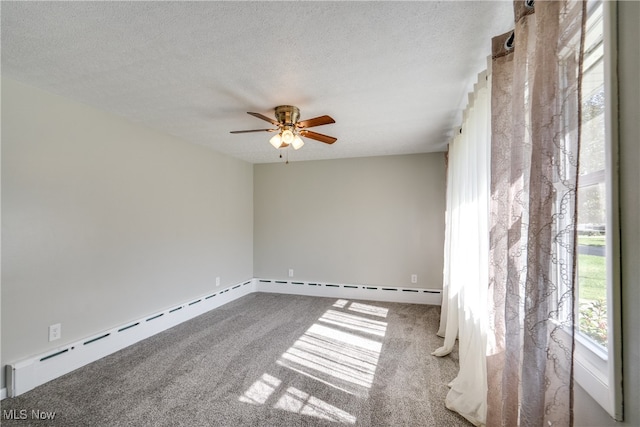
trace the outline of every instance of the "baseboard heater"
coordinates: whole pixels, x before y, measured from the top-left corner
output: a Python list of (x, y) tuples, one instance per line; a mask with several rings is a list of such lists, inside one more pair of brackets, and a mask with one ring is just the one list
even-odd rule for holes
[(259, 292), (265, 292), (327, 297), (369, 300), (377, 301), (437, 305), (441, 305), (442, 299), (441, 289), (410, 288), (366, 285), (325, 283), (297, 281), (274, 280), (255, 278), (255, 290)]
[(17, 396), (45, 383), (133, 344), (234, 300), (255, 291), (254, 280), (249, 280), (193, 300), (144, 317), (83, 339), (7, 366), (6, 371), (7, 394), (10, 398)]
[(436, 289), (425, 289), (367, 285), (343, 284), (278, 280), (255, 278), (235, 285), (149, 315), (82, 339), (6, 366), (7, 397), (14, 397), (90, 363), (227, 303), (253, 292), (265, 292), (312, 296), (392, 302), (441, 305), (441, 291)]

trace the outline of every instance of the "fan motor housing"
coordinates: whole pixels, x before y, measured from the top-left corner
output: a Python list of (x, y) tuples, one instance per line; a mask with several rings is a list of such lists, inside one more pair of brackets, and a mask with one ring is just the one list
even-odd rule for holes
[(299, 121), (300, 113), (298, 107), (287, 105), (277, 106), (275, 109), (275, 116), (277, 121), (282, 124), (292, 126)]

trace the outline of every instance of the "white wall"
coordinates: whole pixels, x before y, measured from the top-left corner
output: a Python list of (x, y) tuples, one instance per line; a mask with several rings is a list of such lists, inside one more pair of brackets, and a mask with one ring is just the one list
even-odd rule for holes
[[(207, 148), (190, 144), (52, 94), (2, 78), (2, 341), (1, 366), (33, 355), (206, 293), (215, 287), (215, 278), (220, 275), (223, 286), (251, 278), (253, 265), (253, 170), (251, 164), (218, 154)], [(48, 343), (48, 325), (62, 323), (62, 339)]]
[(619, 95), (619, 151), (621, 244), (623, 359), (624, 423), (615, 423), (585, 392), (577, 391), (574, 409), (576, 417), (575, 426), (640, 426), (640, 264), (640, 174), (640, 146), (638, 140), (640, 133), (640, 86), (638, 76), (640, 72), (640, 33), (638, 25), (640, 21), (640, 3), (633, 1), (619, 1), (618, 6), (618, 73)]
[[(442, 288), (445, 194), (445, 166), (443, 153), (363, 158), (254, 165), (254, 273), (256, 277), (287, 279), (288, 268), (294, 269), (294, 279), (335, 283), (388, 285), (407, 287)], [(418, 284), (412, 284), (410, 280), (412, 274), (418, 274)]]

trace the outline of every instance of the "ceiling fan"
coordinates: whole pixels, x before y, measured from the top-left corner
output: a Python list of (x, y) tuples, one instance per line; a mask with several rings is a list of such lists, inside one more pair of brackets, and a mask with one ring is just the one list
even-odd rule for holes
[(327, 115), (305, 120), (299, 120), (300, 112), (298, 107), (287, 105), (282, 105), (275, 108), (275, 120), (259, 113), (251, 112), (247, 112), (248, 114), (271, 123), (277, 127), (273, 129), (259, 129), (235, 131), (229, 132), (233, 134), (256, 132), (278, 132), (270, 139), (270, 143), (276, 148), (284, 148), (290, 145), (297, 150), (305, 144), (301, 137), (313, 139), (328, 144), (332, 144), (338, 139), (333, 137), (321, 134), (307, 129), (307, 128), (335, 123), (334, 119)]

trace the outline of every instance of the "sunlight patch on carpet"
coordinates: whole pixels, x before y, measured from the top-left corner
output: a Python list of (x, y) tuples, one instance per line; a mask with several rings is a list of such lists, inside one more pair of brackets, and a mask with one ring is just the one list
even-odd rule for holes
[(356, 417), (326, 402), (293, 387), (289, 387), (275, 405), (274, 408), (281, 409), (290, 412), (298, 413), (302, 415), (310, 416), (331, 421), (352, 424), (356, 423)]
[(360, 316), (340, 312), (333, 310), (327, 310), (318, 321), (357, 331), (376, 335), (381, 337), (385, 335), (387, 323), (380, 321), (367, 319)]
[(349, 302), (348, 300), (340, 299), (333, 304), (333, 307), (342, 308), (344, 308), (347, 303)]
[[(339, 299), (288, 349), (282, 354), (276, 364), (326, 385), (338, 391), (362, 398), (367, 398), (374, 381), (377, 366), (382, 348), (382, 340), (386, 333), (388, 323), (379, 319), (387, 317), (388, 309), (381, 307)], [(273, 376), (265, 373), (259, 380), (252, 384), (239, 400), (246, 403), (261, 405), (278, 399), (273, 408), (336, 422), (352, 424), (356, 423), (356, 417), (351, 414), (297, 388), (289, 386)]]
[(354, 311), (365, 314), (386, 318), (388, 313), (388, 309), (386, 308), (370, 305), (369, 304), (357, 303), (355, 302), (350, 305), (349, 310)]
[(382, 346), (381, 341), (386, 332), (387, 322), (348, 312), (354, 304), (356, 309), (379, 317), (386, 316), (386, 309), (366, 304), (352, 303), (346, 300), (338, 300), (333, 306), (344, 310), (329, 309), (282, 355), (277, 364), (322, 382), (342, 391), (362, 397), (368, 396), (368, 391), (372, 386)]
[(275, 390), (280, 386), (281, 382), (280, 380), (266, 373), (264, 373), (260, 379), (253, 383), (250, 387), (239, 400), (242, 402), (260, 405), (264, 404)]
[(348, 385), (370, 388), (372, 384), (382, 343), (321, 325), (315, 324), (290, 348), (285, 352), (277, 363), (283, 366), (292, 366), (316, 376), (323, 378), (332, 377), (338, 381), (338, 385), (353, 391), (360, 391)]

